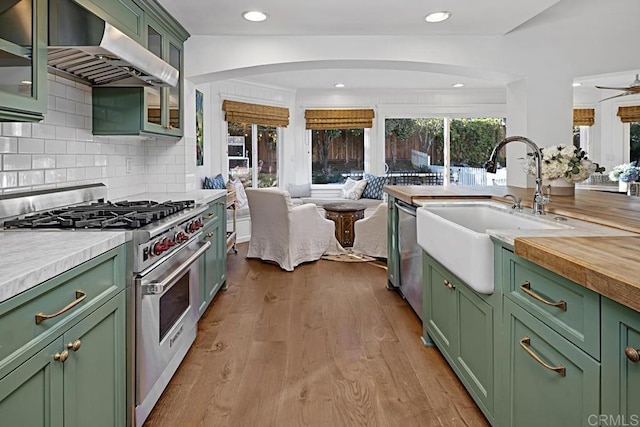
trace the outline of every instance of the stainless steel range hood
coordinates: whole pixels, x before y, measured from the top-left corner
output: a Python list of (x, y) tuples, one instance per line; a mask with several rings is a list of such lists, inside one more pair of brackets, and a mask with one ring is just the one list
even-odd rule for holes
[(70, 0), (49, 0), (49, 31), (48, 64), (52, 68), (77, 77), (94, 86), (134, 87), (147, 86), (177, 86), (179, 79), (179, 71), (110, 24)]

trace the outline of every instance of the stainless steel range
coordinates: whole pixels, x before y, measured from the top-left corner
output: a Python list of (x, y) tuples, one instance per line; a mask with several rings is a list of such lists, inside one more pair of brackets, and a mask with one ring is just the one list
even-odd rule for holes
[(201, 243), (202, 214), (207, 207), (197, 205), (193, 200), (157, 202), (153, 201), (105, 201), (106, 188), (101, 184), (0, 197), (0, 219), (5, 218), (3, 226), (5, 230), (51, 230), (70, 229), (75, 231), (124, 230), (130, 239), (130, 269), (128, 273), (128, 310), (130, 317), (128, 332), (128, 342), (136, 347), (130, 372), (135, 386), (135, 424), (140, 426), (147, 417), (195, 339), (197, 327), (200, 282), (198, 261), (210, 246), (210, 242)]

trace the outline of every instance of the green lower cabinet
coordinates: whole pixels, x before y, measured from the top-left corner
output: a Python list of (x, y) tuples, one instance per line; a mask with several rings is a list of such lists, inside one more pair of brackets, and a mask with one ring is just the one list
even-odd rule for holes
[(503, 341), (504, 345), (503, 352), (507, 359), (504, 364), (503, 397), (501, 404), (504, 410), (504, 417), (501, 425), (514, 427), (529, 426), (575, 426), (592, 425), (593, 416), (599, 414), (600, 402), (600, 363), (571, 343), (509, 299), (504, 298)]
[(618, 425), (640, 425), (640, 359), (640, 316), (640, 312), (625, 307), (606, 298), (602, 298), (602, 406), (601, 410), (602, 420), (609, 420), (611, 426), (612, 420), (618, 420)]
[(494, 356), (494, 334), (495, 322), (494, 309), (489, 302), (499, 298), (493, 295), (481, 295), (476, 293), (454, 275), (424, 252), (423, 260), (424, 284), (425, 282), (423, 324), (425, 342), (430, 337), (444, 356), (489, 421), (493, 423), (495, 416), (494, 406), (495, 376), (497, 360)]
[(211, 241), (211, 246), (204, 255), (200, 271), (201, 279), (201, 288), (200, 303), (198, 309), (200, 317), (209, 305), (219, 290), (225, 288), (226, 280), (226, 203), (224, 198), (210, 204), (217, 219), (207, 224), (203, 230), (201, 242)]
[(125, 292), (123, 291), (96, 310), (0, 380), (0, 418), (2, 425), (25, 426), (63, 426), (67, 427), (96, 426), (126, 426)]

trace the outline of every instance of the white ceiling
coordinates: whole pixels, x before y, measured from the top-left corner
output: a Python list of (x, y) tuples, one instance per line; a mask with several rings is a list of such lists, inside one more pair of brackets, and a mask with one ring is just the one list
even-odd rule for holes
[[(236, 0), (230, 1), (160, 0), (161, 4), (193, 35), (409, 35), (504, 35), (559, 1), (555, 0), (403, 0), (399, 1), (379, 0)], [(423, 19), (428, 13), (443, 10), (452, 11), (452, 17), (444, 23), (428, 24)], [(259, 10), (268, 14), (270, 19), (261, 23), (246, 22), (240, 15), (246, 10)]]
[[(398, 2), (378, 0), (324, 0), (311, 2), (307, 0), (216, 0), (212, 1), (192, 0), (158, 0), (192, 35), (269, 35), (300, 36), (331, 35), (504, 35), (543, 12), (552, 14), (553, 6), (563, 0), (402, 0)], [(293, 90), (321, 90), (334, 89), (334, 83), (345, 83), (345, 90), (454, 90), (504, 88), (506, 83), (499, 78), (473, 78), (444, 73), (390, 69), (344, 68), (288, 71), (242, 76), (242, 80)], [(593, 89), (595, 85), (614, 86), (627, 86), (633, 82), (636, 70), (612, 74), (575, 78), (584, 85), (573, 92), (595, 100), (618, 94), (614, 91)], [(452, 12), (452, 18), (442, 23), (428, 24), (423, 17), (431, 11), (447, 10)], [(260, 10), (269, 14), (269, 19), (261, 23), (250, 23), (240, 16), (245, 10)], [(453, 89), (452, 84), (461, 82), (465, 84), (464, 89)]]

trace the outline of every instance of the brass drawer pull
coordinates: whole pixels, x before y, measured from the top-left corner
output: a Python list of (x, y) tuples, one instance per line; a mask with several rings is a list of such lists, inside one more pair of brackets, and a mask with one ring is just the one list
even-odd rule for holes
[(454, 284), (445, 279), (444, 278), (443, 285), (452, 290), (453, 290), (457, 287)]
[(555, 372), (564, 377), (566, 376), (566, 369), (563, 365), (556, 366), (552, 366), (546, 363), (534, 352), (529, 348), (531, 339), (526, 336), (521, 339), (519, 343), (522, 349), (540, 364), (546, 368)]
[(640, 349), (636, 349), (628, 345), (625, 349), (625, 354), (626, 356), (631, 362), (636, 363), (640, 360)]
[(56, 352), (54, 355), (54, 359), (55, 361), (59, 361), (63, 363), (68, 359), (69, 353), (67, 350), (65, 350), (61, 353)]
[(212, 217), (216, 214), (210, 213), (206, 215), (206, 217), (207, 219)]
[(214, 233), (212, 232), (210, 232), (206, 234), (206, 237), (209, 238), (213, 237)]
[(79, 339), (73, 342), (69, 342), (67, 345), (67, 348), (74, 351), (75, 352), (79, 350), (81, 346), (81, 342)]
[(563, 299), (557, 302), (553, 302), (546, 299), (531, 290), (530, 287), (531, 285), (529, 281), (525, 281), (520, 287), (526, 294), (539, 301), (547, 305), (557, 307), (563, 311), (567, 311), (567, 304)]
[(85, 292), (81, 290), (76, 290), (76, 299), (65, 307), (59, 311), (53, 314), (48, 315), (41, 312), (35, 316), (35, 320), (36, 324), (40, 324), (42, 321), (56, 317), (66, 312), (71, 309), (75, 306), (83, 301), (87, 296)]

